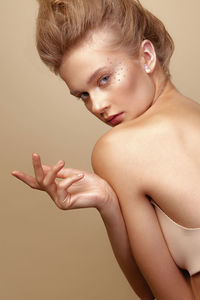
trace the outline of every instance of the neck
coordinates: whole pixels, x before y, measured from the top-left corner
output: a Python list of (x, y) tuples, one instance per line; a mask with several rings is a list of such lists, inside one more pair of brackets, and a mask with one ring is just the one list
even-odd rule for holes
[(154, 98), (152, 104), (153, 106), (156, 102), (157, 104), (165, 100), (170, 98), (175, 94), (180, 94), (176, 88), (172, 83), (170, 79), (166, 77), (163, 71), (162, 72), (158, 72), (153, 79), (155, 87), (155, 93)]

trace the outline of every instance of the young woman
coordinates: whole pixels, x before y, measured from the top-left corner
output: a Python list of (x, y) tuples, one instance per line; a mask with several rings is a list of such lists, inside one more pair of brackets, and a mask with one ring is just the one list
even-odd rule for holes
[[(37, 47), (42, 60), (65, 81), (72, 95), (81, 99), (88, 110), (101, 120), (113, 128), (98, 141), (94, 148), (92, 159), (92, 163), (95, 174), (91, 174), (78, 170), (64, 168), (64, 161), (60, 161), (52, 167), (42, 165), (39, 154), (33, 154), (34, 177), (15, 170), (12, 174), (33, 188), (46, 191), (60, 209), (68, 209), (86, 207), (96, 207), (102, 216), (116, 257), (126, 277), (135, 291), (141, 299), (178, 300), (200, 299), (200, 221), (199, 217), (200, 207), (200, 161), (199, 157), (200, 141), (200, 105), (180, 93), (171, 82), (168, 66), (173, 50), (173, 43), (163, 24), (136, 0), (65, 0), (61, 1), (41, 0), (37, 26)], [(180, 270), (186, 270), (190, 277), (189, 282)]]

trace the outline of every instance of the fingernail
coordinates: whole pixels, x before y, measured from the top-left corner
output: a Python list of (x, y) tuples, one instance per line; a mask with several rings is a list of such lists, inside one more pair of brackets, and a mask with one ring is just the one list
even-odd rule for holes
[(59, 160), (58, 163), (59, 165), (63, 164), (63, 160)]

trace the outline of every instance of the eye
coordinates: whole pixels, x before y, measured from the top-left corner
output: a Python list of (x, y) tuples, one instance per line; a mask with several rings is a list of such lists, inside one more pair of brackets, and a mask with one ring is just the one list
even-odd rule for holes
[(99, 81), (99, 85), (102, 86), (106, 84), (109, 80), (110, 79), (110, 75), (109, 75), (102, 77)]
[(89, 95), (89, 93), (88, 92), (85, 92), (81, 93), (78, 97), (80, 98), (84, 101), (88, 99)]

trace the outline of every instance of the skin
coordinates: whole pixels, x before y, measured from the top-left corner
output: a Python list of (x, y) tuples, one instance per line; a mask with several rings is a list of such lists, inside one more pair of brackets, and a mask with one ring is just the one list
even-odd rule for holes
[[(92, 162), (95, 173), (100, 176), (92, 177), (87, 173), (72, 169), (64, 169), (64, 162), (59, 163), (52, 167), (42, 165), (38, 154), (33, 154), (33, 162), (35, 177), (30, 176), (16, 170), (12, 174), (30, 186), (47, 192), (59, 208), (66, 209), (81, 207), (96, 207), (100, 212), (107, 229), (115, 255), (125, 275), (140, 298), (149, 300), (155, 297), (160, 300), (171, 299), (200, 299), (197, 291), (200, 284), (199, 274), (192, 277), (190, 285), (186, 280), (174, 262), (167, 247), (160, 228), (157, 217), (148, 197), (152, 198), (169, 217), (178, 223), (186, 227), (200, 227), (199, 214), (200, 207), (199, 194), (200, 161), (198, 156), (200, 144), (199, 132), (200, 126), (200, 106), (193, 101), (183, 96), (166, 77), (157, 59), (153, 45), (147, 40), (142, 42), (138, 57), (131, 56), (122, 48), (113, 51), (111, 43), (113, 32), (98, 31), (94, 32), (91, 39), (83, 41), (67, 52), (63, 59), (60, 71), (60, 75), (67, 85), (73, 95), (80, 97), (88, 110), (103, 122), (108, 123), (108, 118), (113, 115), (120, 114), (120, 123), (111, 130), (98, 141), (93, 151)], [(89, 201), (85, 204), (85, 195), (90, 195)], [(92, 194), (91, 187), (94, 183), (95, 187)], [(144, 69), (146, 64), (150, 70)], [(55, 178), (63, 178), (61, 182)], [(106, 183), (110, 184), (113, 190)]]
[[(107, 45), (111, 39), (110, 34), (99, 31), (88, 41), (73, 49), (65, 54), (60, 70), (60, 76), (66, 83), (72, 94), (82, 99), (87, 109), (98, 118), (105, 123), (107, 118), (118, 113), (124, 112), (123, 122), (135, 119), (146, 111), (152, 103), (152, 98), (157, 98), (160, 92), (160, 88), (155, 92), (154, 84), (148, 75), (144, 72), (140, 72), (141, 66), (138, 60), (128, 55), (124, 55), (124, 50), (112, 51), (112, 48)], [(151, 59), (150, 51), (151, 47), (150, 42), (147, 42), (144, 56), (146, 60)], [(151, 64), (153, 68), (156, 61), (152, 61)], [(163, 74), (162, 78), (164, 86), (165, 78)], [(100, 71), (94, 76), (95, 72), (100, 69)], [(88, 65), (84, 62), (88, 60)], [(130, 81), (131, 76), (134, 80)]]
[(32, 156), (32, 160), (35, 176), (28, 175), (20, 171), (13, 171), (11, 174), (32, 188), (35, 189), (47, 192), (58, 208), (64, 210), (94, 207), (99, 211), (106, 228), (114, 254), (123, 272), (134, 291), (135, 291), (142, 300), (152, 300), (154, 297), (149, 287), (139, 269), (132, 254), (125, 224), (121, 211), (117, 197), (113, 190), (107, 182), (95, 174), (89, 173), (75, 169), (64, 168), (64, 161), (60, 161), (52, 166), (48, 166), (41, 163), (40, 155), (34, 153)]
[[(141, 241), (141, 246), (136, 247), (135, 241), (131, 240), (135, 233), (135, 229), (140, 220), (136, 220), (141, 205), (141, 214), (145, 212), (144, 207), (146, 207), (146, 218), (152, 213), (152, 236), (157, 236), (164, 249), (164, 242), (161, 235), (154, 212), (147, 201), (146, 195), (152, 198), (171, 219), (186, 227), (200, 227), (199, 216), (200, 204), (198, 197), (199, 186), (198, 179), (200, 174), (198, 152), (200, 144), (199, 136), (200, 120), (200, 106), (182, 95), (165, 76), (156, 57), (155, 51), (150, 41), (144, 41), (141, 46), (139, 57), (135, 58), (129, 56), (124, 49), (115, 51), (108, 47), (109, 34), (104, 32), (94, 33), (91, 40), (83, 43), (71, 51), (64, 57), (60, 72), (62, 78), (75, 96), (81, 97), (87, 109), (98, 118), (105, 122), (108, 117), (119, 113), (124, 113), (120, 124), (103, 137), (96, 145), (93, 155), (93, 164), (95, 172), (108, 181), (117, 193), (122, 209), (131, 242), (132, 249), (134, 253), (145, 247), (150, 252), (146, 253), (148, 261), (136, 254), (136, 260), (156, 296), (160, 299), (167, 297), (181, 297), (192, 298), (190, 291), (185, 292), (184, 284), (180, 284), (182, 291), (174, 291), (169, 295), (170, 284), (165, 290), (157, 275), (157, 280), (152, 280), (159, 271), (155, 261), (149, 266), (149, 258), (155, 255), (154, 245), (151, 241), (151, 247)], [(181, 281), (171, 261), (172, 273), (176, 276), (171, 278)], [(103, 68), (103, 72), (96, 75), (88, 80), (99, 68)], [(162, 258), (169, 264), (170, 260), (167, 253)], [(192, 160), (188, 158), (187, 151), (191, 151)], [(145, 70), (146, 63), (150, 70), (147, 74)], [(177, 139), (182, 134), (186, 140)], [(134, 191), (131, 182), (135, 182)], [(124, 173), (125, 183), (121, 178)], [(185, 172), (189, 168), (192, 173)], [(157, 178), (163, 178), (159, 183)], [(134, 219), (134, 210), (137, 211)], [(162, 137), (157, 139), (157, 134)], [(163, 152), (163, 146), (167, 151)], [(110, 64), (107, 65), (108, 57)], [(123, 170), (126, 165), (126, 172)], [(140, 178), (139, 183), (136, 178)], [(182, 210), (179, 209), (181, 203)], [(149, 222), (145, 225), (149, 227)], [(183, 147), (187, 148), (184, 152)]]

